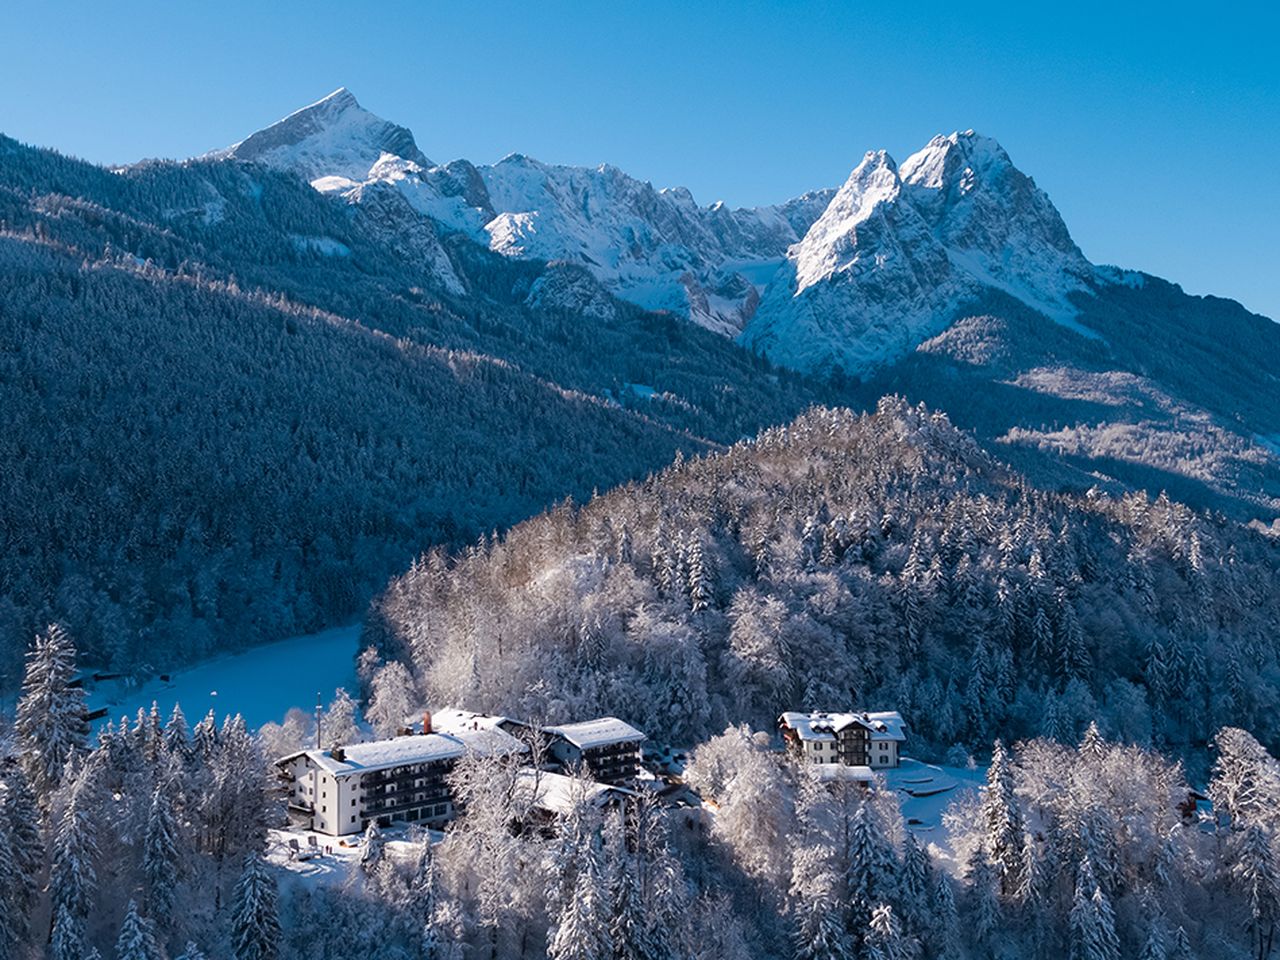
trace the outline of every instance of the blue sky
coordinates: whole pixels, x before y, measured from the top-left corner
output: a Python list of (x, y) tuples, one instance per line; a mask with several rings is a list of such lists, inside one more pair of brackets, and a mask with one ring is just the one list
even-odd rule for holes
[(1179, 282), (1191, 292), (1227, 295), (1280, 320), (1280, 15), (1275, 4), (1045, 4), (796, 2), (792, 3), (448, 3), (179, 3), (32, 3), (7, 18), (0, 68), (0, 131), (102, 163), (188, 155), (227, 144), (344, 84), (372, 111), (410, 127), (429, 158), (492, 161), (513, 150), (553, 162), (615, 164), (660, 186), (686, 185), (704, 204), (720, 198), (736, 205), (774, 202), (815, 187), (839, 184), (867, 149), (884, 146), (900, 161), (937, 133), (972, 127), (1000, 140), (1018, 165), (1047, 190), (1090, 259), (1147, 270)]

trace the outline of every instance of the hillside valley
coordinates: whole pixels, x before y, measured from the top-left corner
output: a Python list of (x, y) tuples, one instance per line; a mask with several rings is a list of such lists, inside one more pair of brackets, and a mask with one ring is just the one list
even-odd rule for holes
[(230, 147), (187, 162), (149, 161), (111, 170), (0, 139), (0, 260), (5, 369), (0, 388), (13, 417), (0, 519), (4, 677), (15, 681), (24, 637), (55, 618), (74, 630), (90, 663), (142, 675), (223, 649), (304, 633), (349, 620), (423, 549), (464, 546), (572, 496), (578, 501), (686, 457), (715, 451), (821, 403), (872, 408), (885, 393), (928, 403), (1043, 490), (1147, 492), (1268, 528), (1280, 513), (1280, 386), (1266, 358), (1280, 355), (1280, 327), (1228, 301), (1187, 296), (1165, 280), (1088, 263), (1047, 198), (994, 141), (969, 133), (938, 137), (899, 167), (883, 152), (870, 152), (840, 189), (818, 189), (770, 208), (699, 206), (685, 190), (658, 190), (612, 167), (573, 169), (514, 155), (492, 165), (431, 162), (407, 129), (376, 117), (343, 89)]

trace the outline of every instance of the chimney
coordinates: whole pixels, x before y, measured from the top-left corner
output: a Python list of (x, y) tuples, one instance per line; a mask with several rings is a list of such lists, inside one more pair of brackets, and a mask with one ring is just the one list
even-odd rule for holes
[(335, 760), (339, 762), (345, 761), (345, 748), (339, 745), (334, 745), (330, 751), (331, 757)]
[(424, 736), (432, 733), (431, 716), (430, 711), (424, 711), (422, 719), (422, 732)]

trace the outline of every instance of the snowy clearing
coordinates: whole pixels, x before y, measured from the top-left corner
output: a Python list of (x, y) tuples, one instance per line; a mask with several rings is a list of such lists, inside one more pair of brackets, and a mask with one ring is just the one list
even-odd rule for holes
[(945, 862), (952, 859), (950, 841), (942, 822), (943, 812), (954, 802), (969, 792), (978, 790), (985, 784), (987, 769), (981, 766), (970, 769), (962, 767), (941, 767), (904, 757), (899, 768), (882, 772), (887, 786), (899, 793), (902, 813), (908, 827), (922, 843), (933, 850), (934, 856)]
[(355, 690), (354, 658), (357, 651), (360, 625), (350, 625), (268, 644), (239, 653), (207, 660), (183, 671), (169, 675), (168, 682), (157, 678), (129, 691), (107, 682), (86, 691), (90, 711), (107, 708), (108, 714), (94, 723), (95, 728), (123, 715), (132, 717), (140, 708), (149, 710), (152, 702), (157, 702), (162, 716), (167, 717), (177, 702), (192, 723), (213, 709), (218, 717), (239, 712), (252, 730), (268, 722), (279, 722), (292, 707), (312, 708), (318, 691), (327, 703), (339, 687)]

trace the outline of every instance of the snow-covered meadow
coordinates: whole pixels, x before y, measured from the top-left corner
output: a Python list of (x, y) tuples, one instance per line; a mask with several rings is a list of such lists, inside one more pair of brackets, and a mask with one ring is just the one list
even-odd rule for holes
[(108, 681), (87, 690), (89, 711), (107, 708), (107, 714), (95, 722), (97, 726), (122, 716), (131, 716), (157, 702), (161, 715), (167, 717), (177, 702), (192, 722), (213, 709), (218, 716), (240, 713), (252, 731), (269, 722), (279, 722), (292, 707), (312, 708), (318, 692), (327, 704), (339, 687), (354, 691), (355, 677), (354, 663), (361, 628), (356, 624), (296, 637), (201, 662), (164, 680), (157, 678), (128, 690)]

